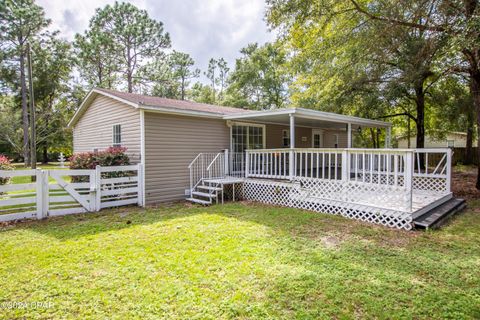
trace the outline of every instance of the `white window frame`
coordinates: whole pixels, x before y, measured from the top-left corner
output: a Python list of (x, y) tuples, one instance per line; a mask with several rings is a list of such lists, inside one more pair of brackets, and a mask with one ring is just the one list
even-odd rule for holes
[[(285, 148), (290, 148), (291, 144), (290, 137), (290, 129), (283, 129), (282, 132), (282, 147)], [(284, 140), (285, 138), (288, 139), (288, 145), (286, 146), (284, 142), (286, 140)]]
[(334, 138), (334, 148), (338, 148), (339, 142), (339, 134), (333, 134)]
[[(233, 129), (232, 131), (233, 126), (257, 127), (259, 127), (263, 128), (262, 146), (262, 150), (266, 148), (266, 133), (267, 135), (266, 129), (266, 125), (262, 124), (255, 123), (239, 122), (231, 122), (230, 131), (230, 151), (234, 152), (233, 151)], [(247, 139), (246, 143), (248, 147), (249, 144), (249, 131), (247, 128)]]
[(312, 129), (312, 138), (311, 136), (312, 144), (311, 143), (312, 148), (316, 147), (314, 145), (314, 136), (315, 134), (319, 134), (320, 136), (320, 147), (318, 148), (323, 148), (324, 144), (324, 139), (323, 134), (324, 136), (324, 130), (318, 129)]
[[(118, 123), (112, 125), (112, 146), (115, 147), (121, 147), (122, 145), (122, 124)], [(115, 127), (118, 126), (119, 126), (120, 130), (120, 143), (115, 143)]]

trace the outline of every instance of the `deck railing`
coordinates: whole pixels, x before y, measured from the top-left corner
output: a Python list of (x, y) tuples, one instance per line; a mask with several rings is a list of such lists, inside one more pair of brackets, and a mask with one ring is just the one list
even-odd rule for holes
[(263, 178), (297, 180), (313, 178), (325, 181), (349, 182), (348, 188), (352, 188), (352, 183), (358, 188), (368, 189), (375, 194), (381, 187), (384, 193), (399, 192), (405, 195), (402, 199), (402, 208), (406, 205), (410, 210), (412, 206), (412, 190), (440, 193), (450, 193), (451, 157), (451, 149), (445, 149), (303, 149), (297, 148), (295, 149), (277, 149), (247, 150), (246, 156), (245, 177), (250, 178)]

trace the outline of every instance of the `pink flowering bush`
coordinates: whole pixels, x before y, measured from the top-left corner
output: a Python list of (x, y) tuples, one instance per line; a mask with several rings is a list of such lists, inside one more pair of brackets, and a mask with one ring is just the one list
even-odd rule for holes
[[(0, 155), (0, 170), (14, 170), (14, 168), (9, 159), (5, 156), (1, 154)], [(4, 185), (10, 182), (10, 178), (9, 177), (5, 178), (1, 178), (0, 176), (0, 185)]]
[[(123, 147), (110, 147), (104, 150), (96, 152), (89, 152), (77, 153), (73, 155), (70, 159), (70, 169), (95, 169), (96, 165), (105, 166), (121, 166), (130, 164), (130, 160), (126, 152), (127, 148)], [(72, 182), (81, 182), (84, 180), (88, 181), (88, 177), (83, 176), (72, 177)], [(113, 172), (108, 174), (109, 177), (119, 177), (118, 173)]]

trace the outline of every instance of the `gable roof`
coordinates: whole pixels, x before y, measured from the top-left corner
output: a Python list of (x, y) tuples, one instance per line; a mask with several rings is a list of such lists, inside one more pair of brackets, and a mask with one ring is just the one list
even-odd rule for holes
[(257, 111), (200, 103), (184, 100), (178, 100), (117, 91), (108, 89), (98, 88), (94, 88), (89, 92), (67, 126), (70, 128), (76, 124), (91, 103), (99, 94), (113, 99), (137, 109), (141, 109), (151, 111), (171, 114), (213, 118), (229, 120), (252, 120), (265, 121), (272, 117), (276, 121), (280, 116), (282, 122), (288, 121), (288, 116), (293, 115), (309, 119), (341, 123), (347, 123), (359, 125), (364, 125), (376, 127), (391, 127), (391, 123), (387, 122), (356, 117), (315, 110), (299, 108), (288, 108)]
[(69, 127), (74, 126), (86, 110), (91, 102), (99, 95), (106, 96), (131, 106), (135, 108), (170, 113), (185, 114), (197, 116), (202, 116), (222, 118), (226, 115), (231, 115), (248, 112), (248, 110), (237, 108), (214, 105), (194, 102), (186, 100), (178, 100), (132, 93), (127, 93), (114, 90), (99, 88), (94, 88), (89, 92), (76, 112), (68, 124)]

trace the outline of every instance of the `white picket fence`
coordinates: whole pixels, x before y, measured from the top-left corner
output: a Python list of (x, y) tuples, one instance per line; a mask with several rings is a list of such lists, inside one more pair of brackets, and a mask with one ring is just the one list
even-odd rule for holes
[[(143, 167), (139, 164), (137, 165), (104, 167), (98, 166), (94, 169), (64, 170), (60, 169), (50, 170), (34, 170), (0, 171), (0, 178), (8, 177), (27, 180), (23, 183), (0, 185), (0, 222), (22, 219), (41, 219), (46, 217), (99, 211), (104, 208), (136, 204), (143, 207)], [(80, 182), (71, 182), (75, 180)]]

